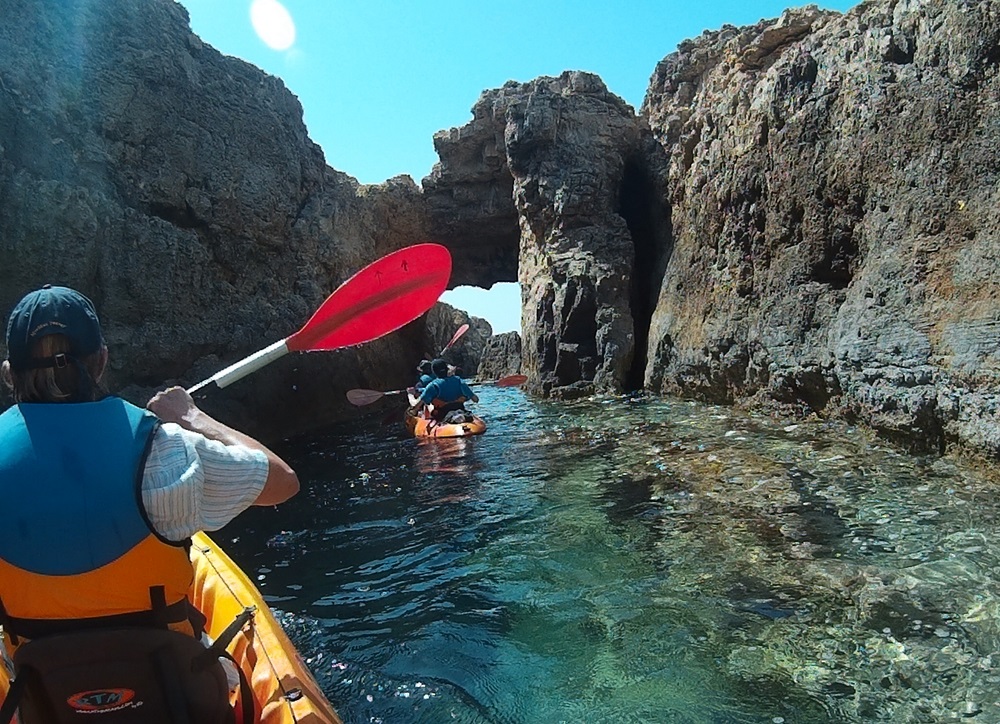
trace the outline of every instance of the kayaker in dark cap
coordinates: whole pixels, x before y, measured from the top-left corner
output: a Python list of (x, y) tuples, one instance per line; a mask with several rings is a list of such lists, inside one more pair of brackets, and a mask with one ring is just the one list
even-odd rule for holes
[(431, 366), (435, 379), (427, 385), (421, 393), (417, 403), (410, 408), (410, 414), (418, 414), (422, 407), (434, 420), (443, 421), (449, 412), (465, 410), (464, 403), (468, 401), (478, 402), (479, 398), (459, 376), (450, 374), (449, 364), (443, 358), (438, 358), (432, 361)]
[(435, 377), (432, 370), (432, 360), (423, 359), (416, 368), (420, 375), (415, 387), (417, 392), (421, 392)]
[(194, 575), (186, 547), (194, 532), (218, 530), (251, 505), (275, 505), (294, 495), (300, 486), (294, 470), (264, 445), (201, 412), (184, 389), (176, 386), (154, 395), (144, 410), (106, 392), (100, 384), (109, 359), (95, 307), (87, 297), (70, 288), (48, 285), (25, 296), (12, 311), (6, 331), (7, 357), (0, 372), (16, 403), (0, 416), (0, 498), (7, 523), (0, 539), (0, 618), (6, 650), (17, 664), (17, 649), (27, 641), (93, 627), (165, 627), (195, 637), (201, 636), (204, 618), (186, 599)]

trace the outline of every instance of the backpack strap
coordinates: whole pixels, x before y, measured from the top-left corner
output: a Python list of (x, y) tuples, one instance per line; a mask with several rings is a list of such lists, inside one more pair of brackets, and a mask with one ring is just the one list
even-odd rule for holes
[(14, 646), (18, 645), (20, 640), (16, 632), (11, 625), (11, 619), (6, 610), (0, 596), (0, 626), (2, 626), (4, 632)]
[(29, 669), (21, 672), (12, 680), (5, 699), (0, 706), (0, 724), (11, 724), (15, 714), (25, 687)]
[(256, 610), (255, 605), (244, 608), (211, 645), (192, 662), (192, 669), (197, 671), (206, 667), (219, 658), (225, 658), (231, 661), (234, 665), (239, 677), (240, 694), (239, 698), (242, 715), (242, 724), (253, 724), (255, 716), (255, 705), (251, 685), (243, 669), (235, 659), (227, 650), (227, 646), (243, 629), (252, 620)]
[(228, 655), (226, 649), (229, 644), (254, 616), (256, 609), (255, 605), (245, 608), (227, 627), (211, 645), (206, 648), (205, 652), (199, 655), (192, 665), (195, 671), (200, 670), (211, 664), (215, 659)]
[(234, 665), (238, 673), (240, 690), (239, 696), (239, 700), (242, 716), (241, 724), (254, 724), (255, 720), (255, 702), (251, 685), (243, 669), (231, 654), (224, 649), (221, 656), (231, 661)]
[[(34, 667), (23, 667), (11, 681), (6, 697), (0, 706), (0, 724), (13, 724), (23, 697), (28, 687), (40, 679), (38, 672)], [(50, 702), (46, 701), (40, 705), (44, 708), (41, 712), (44, 721), (56, 721), (56, 715)]]
[(27, 639), (36, 639), (51, 635), (99, 629), (133, 627), (146, 628), (150, 627), (167, 628), (169, 624), (188, 621), (190, 605), (186, 597), (175, 603), (158, 609), (128, 613), (78, 619), (31, 619), (6, 616), (2, 622), (5, 634), (10, 636), (12, 643), (17, 643), (15, 637), (19, 635)]

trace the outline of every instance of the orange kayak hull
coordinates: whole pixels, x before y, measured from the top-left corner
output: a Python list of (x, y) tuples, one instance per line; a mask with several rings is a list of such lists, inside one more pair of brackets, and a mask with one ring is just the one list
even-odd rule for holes
[(261, 724), (343, 724), (256, 588), (246, 575), (207, 535), (200, 533), (193, 537), (191, 554), (195, 569), (195, 579), (192, 590), (192, 603), (207, 616), (208, 633), (214, 640), (243, 609), (250, 606), (257, 608), (252, 625), (245, 628), (227, 648), (247, 675), (250, 682)]
[[(207, 618), (208, 633), (214, 640), (246, 607), (253, 607), (255, 611), (252, 621), (235, 637), (227, 648), (249, 679), (254, 698), (255, 720), (261, 724), (343, 724), (340, 719), (252, 582), (226, 554), (205, 534), (199, 533), (192, 538), (191, 557), (196, 572), (190, 595), (191, 601)], [(10, 684), (6, 667), (0, 664), (0, 699), (5, 698)]]
[(483, 434), (487, 430), (485, 420), (474, 415), (471, 422), (456, 424), (435, 423), (434, 421), (418, 416), (407, 416), (405, 423), (409, 432), (416, 437), (465, 437)]

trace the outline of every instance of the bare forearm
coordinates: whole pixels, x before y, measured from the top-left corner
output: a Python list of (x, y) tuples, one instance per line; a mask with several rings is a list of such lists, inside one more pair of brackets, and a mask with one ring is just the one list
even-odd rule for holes
[(265, 452), (270, 452), (265, 446), (255, 439), (247, 435), (227, 426), (208, 415), (198, 408), (193, 409), (176, 422), (186, 429), (200, 434), (210, 439), (219, 441), (227, 445), (240, 445)]

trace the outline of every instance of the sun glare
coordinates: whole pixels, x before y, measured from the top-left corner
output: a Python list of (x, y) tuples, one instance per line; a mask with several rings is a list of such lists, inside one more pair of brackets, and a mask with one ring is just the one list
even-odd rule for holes
[(282, 3), (277, 0), (253, 0), (250, 7), (250, 15), (253, 28), (261, 40), (269, 47), (278, 51), (288, 50), (294, 44), (296, 36), (295, 25), (291, 15)]

